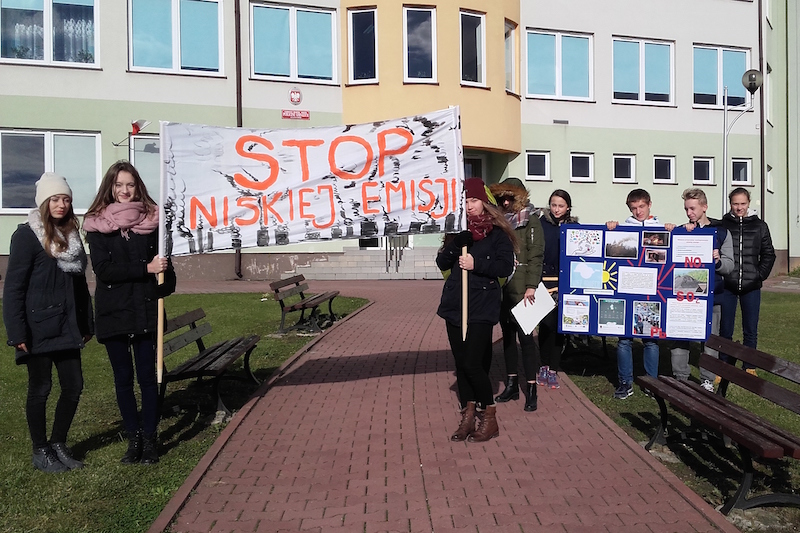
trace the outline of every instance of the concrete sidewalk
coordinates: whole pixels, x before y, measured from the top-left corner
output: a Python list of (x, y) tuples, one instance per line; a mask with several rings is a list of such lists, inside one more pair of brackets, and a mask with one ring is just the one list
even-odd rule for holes
[[(498, 405), (501, 436), (484, 444), (453, 443), (448, 439), (459, 420), (452, 361), (442, 320), (435, 316), (441, 281), (383, 281), (327, 282), (311, 282), (313, 290), (341, 289), (342, 294), (369, 298), (373, 304), (322, 334), (277, 381), (266, 385), (238, 412), (149, 531), (212, 532), (242, 531), (373, 532), (656, 532), (739, 531), (613, 423), (562, 374), (562, 389), (540, 393), (539, 411), (525, 414), (522, 400)], [(234, 288), (215, 285), (221, 293), (248, 287), (252, 292), (265, 291), (266, 283), (233, 282)], [(208, 283), (201, 292), (213, 292)]]

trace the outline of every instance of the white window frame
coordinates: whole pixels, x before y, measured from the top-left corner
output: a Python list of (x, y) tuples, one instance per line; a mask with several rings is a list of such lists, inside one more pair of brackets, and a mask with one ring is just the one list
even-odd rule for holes
[[(752, 186), (753, 182), (753, 169), (752, 162), (753, 162), (751, 158), (731, 158), (731, 186)], [(747, 181), (738, 181), (734, 179), (735, 175), (733, 169), (735, 163), (745, 163), (746, 167), (747, 175)]]
[(766, 113), (766, 119), (769, 124), (773, 126), (773, 120), (774, 114), (773, 103), (774, 99), (772, 93), (772, 70), (771, 66), (768, 62), (766, 65), (765, 74), (763, 77), (763, 85), (762, 89), (764, 100), (764, 105)]
[[(676, 156), (658, 155), (653, 156), (653, 180), (652, 180), (654, 184), (672, 184), (676, 183), (675, 179), (676, 173)], [(670, 175), (668, 179), (656, 179), (656, 163), (660, 160), (667, 160), (670, 164)]]
[[(0, 180), (2, 175), (2, 134), (26, 135), (31, 136), (44, 136), (44, 172), (54, 172), (54, 152), (55, 148), (54, 141), (54, 136), (71, 136), (94, 137), (95, 143), (95, 186), (99, 186), (102, 175), (101, 163), (102, 157), (101, 134), (92, 132), (81, 132), (73, 131), (69, 132), (59, 131), (33, 130), (15, 129), (0, 129)], [(0, 215), (5, 214), (28, 214), (33, 207), (15, 208), (6, 208), (0, 207)], [(0, 206), (2, 206), (2, 195), (3, 193), (2, 182), (0, 182)], [(84, 214), (87, 210), (75, 208), (74, 211), (77, 214)]]
[[(675, 43), (672, 41), (665, 41), (650, 39), (641, 39), (618, 36), (612, 36), (612, 102), (621, 104), (638, 105), (665, 106), (675, 106)], [(624, 99), (620, 99), (614, 98), (613, 81), (613, 45), (614, 41), (630, 42), (639, 44), (639, 81), (638, 100)], [(646, 100), (645, 88), (646, 84), (645, 71), (645, 44), (665, 45), (669, 46), (670, 65), (670, 89), (669, 100), (665, 102), (660, 101)]]
[(44, 0), (43, 20), (42, 24), (43, 30), (43, 46), (44, 56), (42, 60), (34, 59), (26, 59), (8, 58), (0, 57), (0, 63), (42, 65), (52, 65), (64, 67), (91, 69), (96, 69), (100, 68), (99, 59), (100, 45), (100, 31), (99, 16), (100, 10), (99, 5), (101, 0), (95, 0), (93, 7), (94, 12), (93, 16), (94, 28), (94, 61), (91, 63), (60, 61), (53, 60), (53, 48), (54, 44), (53, 33), (53, 17), (52, 0)]
[(224, 45), (225, 41), (223, 13), (223, 0), (202, 0), (204, 1), (217, 4), (218, 38), (218, 62), (219, 68), (217, 72), (212, 71), (185, 69), (181, 69), (180, 15), (179, 0), (171, 0), (171, 8), (172, 30), (171, 38), (172, 44), (172, 67), (165, 68), (134, 66), (133, 21), (133, 0), (128, 0), (128, 67), (131, 72), (167, 73), (191, 76), (216, 77), (224, 77)]
[[(256, 3), (250, 2), (250, 70), (252, 79), (259, 80), (267, 80), (329, 85), (339, 85), (339, 79), (338, 24), (339, 22), (337, 9), (317, 7), (308, 7), (300, 5), (269, 3)], [(254, 49), (254, 28), (253, 23), (254, 19), (253, 10), (258, 7), (270, 7), (280, 9), (285, 9), (289, 11), (290, 51), (290, 73), (289, 77), (261, 74), (255, 74), (255, 59), (256, 53)], [(297, 10), (311, 12), (327, 13), (331, 15), (331, 40), (332, 80), (326, 80), (311, 78), (299, 77), (297, 64), (298, 60), (297, 33)]]
[[(437, 29), (436, 8), (412, 6), (403, 6), (403, 67), (404, 83), (434, 84), (438, 83), (437, 52)], [(407, 15), (408, 11), (426, 11), (431, 13), (431, 34), (432, 74), (431, 78), (413, 78), (408, 76), (408, 38)], [(459, 19), (459, 28), (460, 26), (460, 17)]]
[[(505, 66), (504, 70), (505, 74), (505, 90), (513, 94), (518, 94), (517, 83), (517, 44), (516, 46), (518, 25), (506, 18), (504, 29), (504, 44)], [(510, 69), (510, 88), (509, 85), (509, 67)], [(509, 45), (509, 38), (510, 40), (510, 48)]]
[[(534, 93), (530, 91), (526, 77), (525, 84), (526, 98), (577, 101), (594, 101), (594, 92), (593, 59), (594, 55), (593, 48), (593, 35), (584, 33), (551, 31), (547, 30), (528, 29), (526, 32), (526, 55), (527, 53), (527, 35), (532, 33), (536, 34), (549, 35), (555, 36), (555, 40), (556, 70), (555, 74), (556, 90), (556, 95)], [(563, 73), (562, 54), (562, 38), (566, 36), (571, 37), (588, 38), (588, 54), (589, 58), (588, 71), (588, 84), (589, 93), (587, 97), (573, 96), (564, 96), (562, 93), (563, 89), (562, 84)], [(525, 65), (527, 66), (527, 56)]]
[[(611, 174), (613, 183), (636, 183), (636, 156), (632, 154), (613, 154), (612, 159), (612, 165)], [(618, 178), (616, 175), (616, 159), (627, 159), (630, 163), (631, 174), (630, 178)]]
[[(464, 10), (460, 10), (459, 15), (459, 46), (460, 52), (459, 56), (460, 78), (460, 83), (465, 86), (486, 87), (486, 46), (486, 18), (485, 14)], [(464, 80), (463, 65), (464, 58), (463, 41), (463, 26), (462, 22), (464, 16), (478, 18), (480, 22), (481, 46), (479, 52), (480, 56), (476, 58), (480, 63), (479, 72), (480, 70), (480, 80), (476, 82)]]
[[(534, 150), (529, 150), (525, 152), (525, 177), (526, 181), (551, 181), (550, 174), (551, 176), (550, 151)], [(545, 175), (531, 175), (528, 171), (528, 155), (543, 155), (545, 159)]]
[[(594, 171), (594, 154), (587, 152), (570, 152), (570, 182), (595, 182)], [(574, 167), (575, 157), (586, 157), (589, 161), (589, 177), (579, 176), (575, 176)]]
[[(378, 63), (379, 59), (378, 46), (378, 9), (373, 7), (371, 8), (358, 8), (348, 9), (348, 56), (349, 84), (353, 85), (366, 84), (374, 84), (379, 82), (379, 72)], [(372, 78), (355, 80), (354, 75), (354, 47), (352, 15), (356, 13), (363, 13), (372, 11), (374, 24), (374, 44), (375, 66), (375, 76)]]
[[(698, 48), (717, 50), (717, 87), (716, 104), (699, 104), (694, 102), (694, 85), (692, 88), (692, 104), (694, 108), (711, 109), (723, 109), (723, 96), (724, 92), (723, 69), (723, 51), (745, 52), (745, 70), (751, 63), (751, 49), (738, 48), (727, 46), (718, 46), (694, 43), (692, 49), (692, 81), (694, 78), (694, 51)], [(752, 96), (748, 90), (745, 90), (745, 100), (744, 104), (740, 104), (739, 108), (749, 106), (752, 101)], [(738, 106), (729, 106), (730, 109)]]
[(767, 165), (766, 170), (767, 177), (766, 180), (766, 188), (769, 193), (774, 193), (773, 172), (773, 168), (771, 165)]
[[(692, 175), (692, 179), (693, 185), (714, 185), (715, 181), (714, 176), (714, 157), (699, 156), (697, 157), (693, 157)], [(708, 164), (708, 172), (709, 180), (698, 180), (695, 175), (694, 171), (694, 167), (696, 162), (704, 162)]]

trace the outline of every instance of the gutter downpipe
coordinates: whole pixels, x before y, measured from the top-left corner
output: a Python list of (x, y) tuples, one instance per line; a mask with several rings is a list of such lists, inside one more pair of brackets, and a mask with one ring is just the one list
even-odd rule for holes
[[(242, 84), (242, 73), (241, 26), (241, 0), (234, 0), (234, 7), (235, 39), (235, 66), (236, 102), (236, 127), (242, 128), (243, 124), (243, 107)], [(240, 247), (235, 250), (235, 275), (240, 279), (243, 277), (242, 272), (242, 255)]]
[[(767, 193), (766, 186), (766, 181), (765, 140), (766, 119), (765, 118), (765, 101), (764, 92), (770, 88), (763, 85), (759, 100), (760, 116), (759, 120), (760, 128), (760, 156), (761, 160), (760, 193), (762, 206), (761, 211), (761, 219), (766, 221), (766, 197)], [(765, 80), (768, 73), (765, 72), (764, 55), (763, 6), (763, 0), (759, 0), (758, 5), (758, 16), (759, 64), (758, 68)]]

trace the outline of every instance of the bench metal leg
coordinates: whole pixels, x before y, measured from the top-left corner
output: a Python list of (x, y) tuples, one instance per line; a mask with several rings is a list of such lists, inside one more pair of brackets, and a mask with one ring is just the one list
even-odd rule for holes
[(668, 422), (668, 415), (666, 403), (663, 398), (656, 396), (655, 398), (659, 406), (660, 412), (660, 422), (653, 435), (645, 446), (645, 450), (649, 451), (654, 444), (666, 444), (666, 441), (664, 437), (664, 433)]
[(757, 507), (771, 506), (775, 505), (782, 506), (795, 506), (800, 507), (800, 495), (784, 493), (772, 493), (758, 496), (748, 499), (747, 495), (751, 489), (753, 478), (755, 471), (751, 452), (743, 446), (739, 445), (739, 450), (742, 462), (743, 475), (740, 486), (736, 492), (722, 507), (719, 511), (724, 515), (728, 515), (732, 509), (740, 509), (744, 510)]
[(232, 413), (227, 407), (224, 403), (221, 397), (220, 390), (220, 386), (221, 378), (226, 374), (222, 374), (214, 379), (214, 393), (217, 399), (217, 411), (223, 411), (227, 417), (231, 417)]

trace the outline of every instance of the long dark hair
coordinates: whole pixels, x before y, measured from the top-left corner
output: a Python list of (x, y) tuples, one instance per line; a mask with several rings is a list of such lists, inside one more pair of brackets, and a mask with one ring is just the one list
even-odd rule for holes
[(79, 221), (73, 210), (71, 202), (65, 215), (60, 219), (53, 218), (50, 212), (50, 200), (49, 198), (39, 206), (39, 212), (43, 228), (43, 247), (45, 252), (52, 257), (51, 245), (55, 245), (55, 248), (60, 252), (66, 251), (68, 247), (68, 237), (72, 231), (78, 231), (79, 227)]
[(135, 167), (128, 161), (124, 160), (120, 160), (110, 166), (107, 171), (101, 183), (97, 193), (85, 216), (95, 215), (116, 201), (114, 195), (114, 185), (119, 172), (124, 171), (129, 172), (133, 177), (135, 184), (135, 193), (132, 201), (142, 202), (144, 204), (148, 217), (157, 210), (157, 204), (148, 194), (147, 188)]
[(560, 189), (555, 189), (551, 194), (548, 200), (548, 210), (551, 201), (553, 197), (558, 197), (564, 200), (568, 208), (565, 215), (561, 218), (568, 219), (571, 215), (572, 203), (570, 194), (566, 190)]

